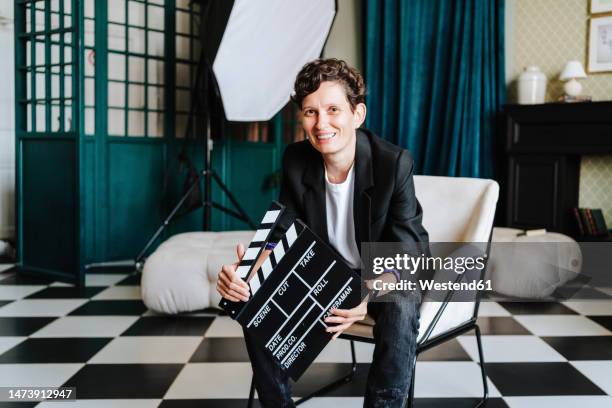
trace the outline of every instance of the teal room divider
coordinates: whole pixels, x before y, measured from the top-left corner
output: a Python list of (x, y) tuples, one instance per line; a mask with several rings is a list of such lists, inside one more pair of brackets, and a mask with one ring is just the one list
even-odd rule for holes
[[(188, 118), (192, 85), (199, 53), (197, 5), (187, 0), (15, 0), (16, 68), (17, 234), (18, 262), (23, 271), (83, 286), (86, 264), (106, 261), (134, 259), (183, 193), (184, 175), (178, 171), (177, 155), (185, 146), (198, 170), (203, 165), (202, 143), (183, 140)], [(253, 219), (257, 220), (279, 190), (273, 177), (279, 166), (285, 140), (293, 139), (295, 123), (290, 109), (269, 122), (244, 125), (227, 124), (227, 139), (216, 141), (213, 151), (213, 166)], [(172, 224), (162, 238), (179, 232), (202, 230), (204, 212), (200, 209), (185, 215)], [(247, 225), (213, 209), (212, 230), (248, 229)], [(222, 205), (231, 206), (217, 187), (212, 189), (213, 198)]]

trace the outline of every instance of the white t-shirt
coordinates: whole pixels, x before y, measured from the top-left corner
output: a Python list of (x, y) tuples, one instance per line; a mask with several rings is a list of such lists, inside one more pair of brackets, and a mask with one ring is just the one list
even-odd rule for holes
[(326, 190), (326, 217), (329, 242), (343, 257), (351, 268), (355, 269), (360, 268), (360, 255), (356, 244), (353, 211), (354, 183), (354, 166), (352, 166), (345, 181), (338, 184), (331, 183), (328, 178), (327, 171), (325, 172)]

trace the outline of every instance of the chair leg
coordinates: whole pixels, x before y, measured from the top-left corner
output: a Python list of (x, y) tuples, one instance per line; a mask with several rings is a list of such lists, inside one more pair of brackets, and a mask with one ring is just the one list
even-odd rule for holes
[(247, 403), (247, 408), (252, 408), (254, 400), (254, 392), (255, 390), (254, 377), (252, 377), (249, 394), (248, 405)]
[(352, 339), (350, 342), (352, 362), (350, 372), (338, 379), (326, 385), (310, 394), (306, 396), (301, 398), (295, 402), (295, 405), (298, 405), (314, 397), (324, 395), (338, 387), (351, 381), (352, 381), (357, 368), (357, 363), (356, 358), (354, 341)]
[(409, 408), (413, 408), (414, 406), (414, 390), (415, 384), (416, 364), (416, 356), (415, 359), (411, 375), (411, 382), (408, 396), (407, 407)]
[(479, 326), (475, 324), (475, 331), (478, 350), (479, 358), (479, 363), (480, 365), (483, 384), (483, 397), (477, 407), (484, 405), (488, 399), (488, 388), (486, 372), (485, 363), (483, 355), (483, 351), (481, 337), (481, 332)]

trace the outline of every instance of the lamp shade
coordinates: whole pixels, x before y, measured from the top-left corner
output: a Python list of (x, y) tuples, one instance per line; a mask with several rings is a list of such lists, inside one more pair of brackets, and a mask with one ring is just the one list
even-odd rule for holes
[(574, 78), (586, 78), (587, 76), (582, 65), (579, 61), (573, 60), (566, 63), (565, 67), (560, 76), (560, 80), (568, 80)]

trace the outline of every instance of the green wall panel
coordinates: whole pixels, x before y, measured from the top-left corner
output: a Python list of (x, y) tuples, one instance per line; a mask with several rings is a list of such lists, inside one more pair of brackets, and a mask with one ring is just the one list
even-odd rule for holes
[(163, 183), (163, 173), (165, 166), (164, 150), (165, 146), (160, 143), (149, 143), (109, 142), (109, 204), (108, 253), (106, 259), (111, 260), (134, 258), (144, 246), (164, 217)]
[[(273, 144), (263, 143), (233, 143), (231, 150), (231, 159), (228, 159), (226, 179), (237, 199), (256, 225), (268, 208), (271, 201), (277, 199), (277, 189), (264, 189), (264, 182), (277, 168), (277, 149)], [(227, 228), (232, 230), (249, 229), (248, 225), (232, 217), (228, 217)]]
[(76, 232), (77, 218), (75, 189), (76, 181), (75, 143), (70, 140), (49, 140), (24, 139), (21, 143), (21, 184), (23, 193), (22, 198), (22, 235), (28, 238), (23, 241), (21, 257), (24, 269), (32, 269), (67, 277), (69, 281), (78, 276), (76, 241)]
[(93, 262), (97, 259), (96, 242), (95, 214), (96, 208), (96, 184), (97, 182), (95, 174), (95, 144), (91, 138), (87, 138), (85, 143), (84, 152), (84, 199), (85, 222), (84, 226), (85, 232), (85, 241), (83, 246), (85, 263)]

